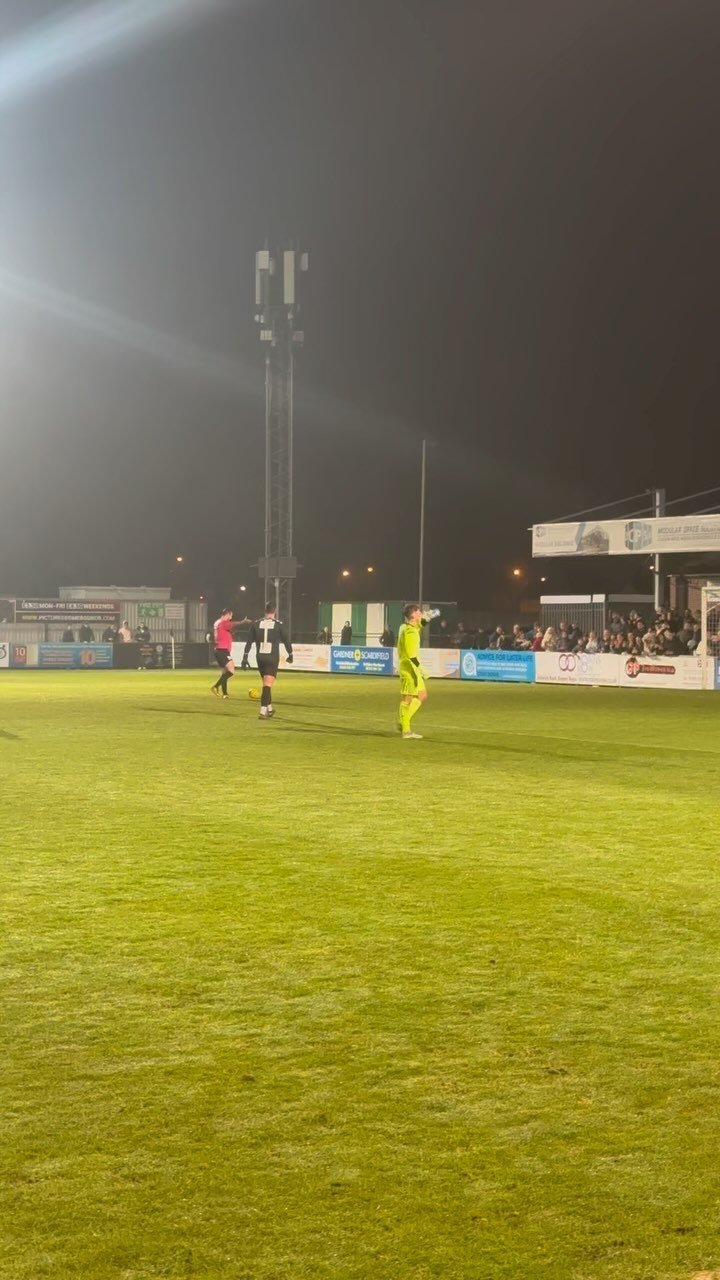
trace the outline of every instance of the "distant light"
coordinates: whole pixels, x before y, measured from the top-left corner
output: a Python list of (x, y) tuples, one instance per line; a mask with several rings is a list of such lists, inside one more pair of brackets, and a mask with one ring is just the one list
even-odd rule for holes
[(205, 599), (204, 595), (200, 595), (199, 599), (200, 599), (201, 602), (205, 600)]
[(341, 572), (341, 576), (345, 578), (349, 577), (351, 572), (347, 569), (343, 569)]
[(368, 566), (367, 571), (369, 573), (374, 573), (374, 567), (372, 566)]
[(522, 572), (520, 568), (517, 567), (513, 568), (512, 573), (514, 577), (520, 577)]
[(545, 578), (544, 576), (540, 578), (540, 582), (543, 583), (547, 582), (546, 581), (546, 576)]
[(176, 562), (180, 564), (184, 562), (184, 556), (182, 555), (177, 555), (176, 558)]
[(245, 592), (247, 589), (248, 588), (244, 585), (240, 585), (239, 589), (241, 592)]

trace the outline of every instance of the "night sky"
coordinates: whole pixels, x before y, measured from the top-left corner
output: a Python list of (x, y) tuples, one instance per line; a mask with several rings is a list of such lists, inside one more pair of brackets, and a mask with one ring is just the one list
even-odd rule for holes
[[(250, 567), (262, 549), (264, 482), (263, 362), (253, 319), (254, 253), (270, 237), (293, 237), (311, 254), (302, 312), (307, 343), (297, 371), (295, 538), (306, 600), (338, 597), (338, 570), (378, 566), (372, 590), (360, 581), (357, 598), (410, 598), (416, 589), (420, 440), (430, 437), (426, 583), (429, 596), (480, 606), (495, 596), (515, 563), (528, 567), (527, 590), (545, 572), (553, 589), (579, 585), (577, 564), (530, 561), (527, 526), (664, 483), (670, 499), (720, 483), (718, 340), (720, 177), (718, 158), (720, 7), (716, 0), (201, 0), (124, 41), (4, 94), (2, 68), (41, 39), (45, 20), (63, 14), (77, 26), (78, 6), (41, 0), (4, 0), (0, 22), (0, 372), (0, 593), (54, 591), (60, 582), (153, 583), (230, 599), (240, 582), (255, 583)], [(646, 566), (626, 561), (582, 563), (587, 588), (651, 582)]]

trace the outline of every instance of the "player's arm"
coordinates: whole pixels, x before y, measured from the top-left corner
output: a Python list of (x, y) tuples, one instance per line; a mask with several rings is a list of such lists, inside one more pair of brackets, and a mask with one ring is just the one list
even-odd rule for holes
[(293, 657), (292, 644), (286, 637), (282, 626), (278, 626), (279, 634), (279, 642), (282, 643), (286, 651), (287, 657), (287, 662), (292, 665), (293, 661)]
[(420, 666), (419, 660), (420, 636), (420, 631), (418, 627), (412, 625), (407, 627), (405, 635), (405, 651), (407, 659), (416, 667)]

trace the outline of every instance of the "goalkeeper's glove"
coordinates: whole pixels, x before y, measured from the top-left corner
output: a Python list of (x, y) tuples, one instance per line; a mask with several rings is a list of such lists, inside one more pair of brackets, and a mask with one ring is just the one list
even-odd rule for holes
[(250, 669), (250, 665), (247, 657), (243, 657), (241, 664), (241, 670), (246, 670)]
[(287, 659), (286, 659), (288, 664), (292, 664), (293, 662), (293, 655), (294, 654), (290, 653), (287, 655)]

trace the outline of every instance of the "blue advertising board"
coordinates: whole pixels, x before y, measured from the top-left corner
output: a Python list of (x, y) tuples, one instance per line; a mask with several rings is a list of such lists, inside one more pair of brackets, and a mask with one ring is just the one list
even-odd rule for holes
[(460, 673), (463, 680), (512, 682), (535, 682), (535, 653), (525, 651), (480, 650), (466, 650), (461, 653)]
[(38, 653), (37, 664), (39, 668), (68, 669), (104, 669), (111, 668), (113, 664), (113, 644), (41, 643), (37, 645)]
[(391, 649), (382, 647), (362, 647), (350, 646), (332, 646), (330, 653), (330, 671), (348, 674), (356, 674), (393, 675), (393, 654)]

